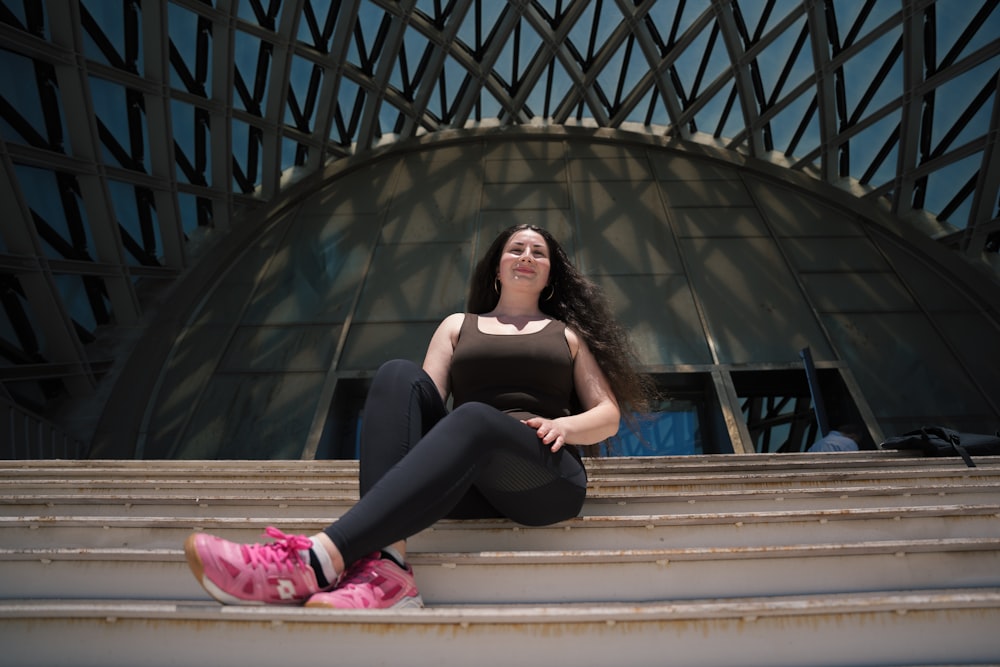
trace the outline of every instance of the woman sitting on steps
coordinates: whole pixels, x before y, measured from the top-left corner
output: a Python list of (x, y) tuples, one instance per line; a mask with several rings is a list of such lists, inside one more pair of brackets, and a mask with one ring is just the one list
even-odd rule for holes
[[(418, 607), (423, 604), (406, 559), (406, 539), (443, 518), (463, 519), (505, 517), (524, 525), (549, 525), (578, 515), (587, 490), (587, 476), (576, 445), (597, 444), (617, 433), (622, 415), (631, 425), (633, 412), (646, 410), (652, 383), (634, 370), (628, 336), (612, 315), (598, 289), (575, 269), (559, 244), (545, 229), (521, 224), (501, 232), (477, 266), (471, 282), (467, 312), (445, 317), (430, 341), (422, 367), (405, 360), (388, 361), (377, 372), (366, 401), (361, 434), (360, 501), (316, 536), (287, 535), (269, 526), (270, 544), (242, 545), (203, 533), (192, 534), (185, 543), (186, 558), (196, 578), (213, 597), (226, 604), (304, 604), (311, 607), (356, 608)], [(444, 407), (450, 394), (454, 409)]]

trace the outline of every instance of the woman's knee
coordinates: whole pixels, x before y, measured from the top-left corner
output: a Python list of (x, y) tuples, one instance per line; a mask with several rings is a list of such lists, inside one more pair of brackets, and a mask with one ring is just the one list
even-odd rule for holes
[(412, 378), (418, 376), (422, 373), (421, 367), (412, 361), (407, 359), (393, 359), (383, 363), (377, 371), (373, 382), (387, 381), (393, 383), (399, 382), (401, 378)]
[(373, 379), (369, 391), (369, 397), (375, 396), (395, 401), (402, 400), (409, 401), (415, 387), (421, 394), (436, 395), (437, 391), (430, 378), (418, 364), (406, 359), (396, 359), (385, 362), (380, 366)]
[(453, 409), (449, 416), (453, 421), (467, 423), (470, 427), (481, 426), (485, 428), (490, 428), (500, 419), (505, 420), (499, 423), (506, 423), (507, 420), (513, 421), (512, 418), (501, 411), (487, 404), (479, 402), (467, 402)]

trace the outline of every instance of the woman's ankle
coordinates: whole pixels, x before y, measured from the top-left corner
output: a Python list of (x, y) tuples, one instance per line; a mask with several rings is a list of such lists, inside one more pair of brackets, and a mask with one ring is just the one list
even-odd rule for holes
[(336, 546), (326, 534), (321, 532), (311, 537), (313, 544), (313, 549), (318, 559), (322, 566), (324, 575), (331, 584), (336, 582), (336, 578), (345, 570), (345, 564), (343, 558)]

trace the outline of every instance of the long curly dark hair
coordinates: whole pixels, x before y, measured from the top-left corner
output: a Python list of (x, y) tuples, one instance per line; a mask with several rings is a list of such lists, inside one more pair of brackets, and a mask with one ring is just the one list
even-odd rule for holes
[(553, 235), (543, 228), (527, 224), (519, 224), (507, 228), (495, 239), (474, 270), (470, 285), (467, 306), (469, 312), (479, 314), (490, 312), (496, 307), (500, 297), (495, 282), (502, 252), (509, 238), (521, 230), (531, 230), (542, 236), (548, 245), (550, 257), (549, 287), (544, 289), (539, 300), (539, 308), (545, 314), (564, 323), (584, 340), (605, 375), (618, 402), (626, 424), (633, 432), (638, 432), (637, 414), (647, 414), (656, 392), (651, 378), (636, 371), (637, 359), (628, 333), (617, 321), (602, 290), (577, 270)]

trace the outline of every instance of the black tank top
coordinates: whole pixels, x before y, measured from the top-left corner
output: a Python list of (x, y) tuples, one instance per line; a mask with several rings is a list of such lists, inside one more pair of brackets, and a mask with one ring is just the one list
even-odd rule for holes
[(535, 416), (553, 418), (570, 415), (573, 392), (573, 359), (564, 333), (565, 325), (554, 319), (538, 332), (512, 335), (482, 333), (478, 326), (478, 314), (466, 314), (454, 351), (449, 378), (455, 407), (467, 402), (477, 401), (491, 405), (520, 419)]

